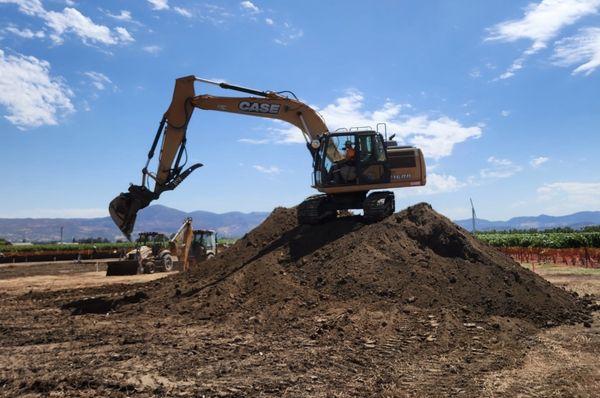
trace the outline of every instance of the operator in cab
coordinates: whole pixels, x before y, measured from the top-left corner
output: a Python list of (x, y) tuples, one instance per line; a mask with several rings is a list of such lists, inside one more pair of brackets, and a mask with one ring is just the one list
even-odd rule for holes
[(345, 160), (348, 161), (355, 161), (356, 151), (352, 146), (352, 142), (348, 140), (348, 141), (345, 142), (344, 152), (345, 150)]

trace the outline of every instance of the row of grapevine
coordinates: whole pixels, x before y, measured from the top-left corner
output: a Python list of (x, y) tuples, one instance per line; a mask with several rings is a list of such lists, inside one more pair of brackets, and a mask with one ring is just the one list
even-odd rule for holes
[(584, 247), (595, 248), (600, 248), (600, 232), (577, 232), (559, 233), (555, 232), (549, 233), (540, 232), (538, 233), (477, 233), (477, 238), (495, 247), (523, 247), (546, 248), (554, 248), (558, 249), (567, 248), (580, 248)]
[(24, 245), (0, 245), (0, 252), (6, 255), (12, 253), (41, 252), (72, 251), (99, 250), (108, 250), (113, 249), (117, 250), (122, 249), (126, 249), (134, 247), (135, 243), (125, 242), (120, 243), (72, 244), (46, 244)]

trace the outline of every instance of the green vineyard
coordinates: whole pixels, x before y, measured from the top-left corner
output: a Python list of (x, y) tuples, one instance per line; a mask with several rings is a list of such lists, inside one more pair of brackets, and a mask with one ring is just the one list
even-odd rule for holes
[(68, 251), (81, 251), (98, 249), (96, 250), (126, 249), (134, 247), (136, 244), (129, 242), (125, 242), (121, 243), (97, 243), (75, 244), (45, 244), (23, 245), (0, 245), (0, 252), (4, 253), (35, 252), (45, 252)]
[(546, 232), (524, 233), (484, 233), (476, 233), (477, 238), (486, 243), (492, 246), (499, 247), (521, 247), (544, 248), (553, 248), (557, 249), (570, 248), (600, 248), (600, 232)]

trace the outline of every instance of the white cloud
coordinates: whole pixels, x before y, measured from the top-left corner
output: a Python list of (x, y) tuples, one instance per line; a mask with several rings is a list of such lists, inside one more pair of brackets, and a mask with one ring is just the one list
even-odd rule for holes
[(168, 0), (148, 0), (154, 10), (165, 10), (170, 8), (168, 2)]
[(15, 55), (5, 55), (4, 51), (0, 50), (0, 102), (6, 109), (7, 113), (4, 117), (20, 129), (24, 129), (46, 125), (56, 125), (60, 116), (67, 114), (75, 110), (70, 99), (73, 94), (69, 88), (63, 83), (61, 77), (54, 77), (50, 75), (50, 64), (46, 61), (37, 58), (16, 53)]
[(274, 39), (274, 42), (281, 45), (286, 46), (294, 41), (303, 37), (304, 33), (302, 29), (295, 28), (294, 26), (289, 23), (285, 22), (281, 27), (281, 32), (278, 38)]
[(481, 77), (481, 72), (479, 68), (473, 68), (469, 73), (469, 75), (470, 77), (475, 79)]
[(513, 163), (510, 159), (502, 159), (492, 156), (487, 159), (490, 167), (480, 170), (480, 176), (485, 179), (492, 178), (507, 178), (521, 171), (522, 171), (522, 167)]
[(125, 43), (127, 42), (131, 42), (135, 41), (129, 32), (125, 28), (121, 27), (116, 27), (115, 29), (119, 37), (121, 42)]
[(146, 52), (154, 55), (157, 54), (162, 51), (162, 47), (161, 47), (157, 45), (149, 45), (143, 47), (142, 50)]
[(61, 44), (64, 40), (64, 35), (71, 33), (77, 35), (85, 44), (94, 43), (98, 43), (108, 45), (112, 45), (131, 42), (133, 39), (129, 33), (123, 28), (116, 28), (116, 33), (113, 33), (107, 26), (96, 24), (88, 17), (84, 15), (75, 8), (66, 7), (61, 12), (45, 10), (40, 0), (0, 0), (0, 3), (10, 3), (18, 5), (20, 11), (28, 15), (38, 17), (44, 20), (46, 27), (52, 30), (50, 37), (56, 44)]
[(546, 184), (537, 189), (538, 201), (547, 204), (545, 211), (549, 213), (564, 213), (576, 211), (593, 210), (600, 210), (600, 182), (555, 182)]
[(485, 40), (494, 41), (513, 42), (523, 39), (532, 41), (531, 46), (521, 54), (504, 73), (499, 76), (500, 80), (511, 77), (522, 68), (526, 58), (547, 47), (548, 43), (564, 28), (574, 23), (582, 17), (595, 13), (600, 7), (600, 0), (544, 0), (539, 3), (530, 5), (526, 8), (524, 16), (520, 19), (504, 21), (489, 29), (489, 35)]
[(5, 3), (18, 5), (19, 10), (24, 13), (31, 16), (39, 14), (45, 11), (40, 0), (0, 0), (0, 3)]
[(253, 3), (251, 1), (245, 0), (240, 3), (240, 5), (243, 9), (247, 10), (252, 13), (260, 13), (260, 9)]
[(79, 11), (73, 8), (66, 8), (61, 12), (48, 11), (41, 15), (46, 22), (47, 26), (54, 31), (50, 36), (55, 43), (59, 44), (64, 41), (63, 35), (66, 33), (73, 33), (81, 38), (84, 43), (91, 42), (95, 42), (112, 45), (117, 44), (118, 40), (111, 32), (109, 28), (103, 25), (97, 25), (89, 18), (80, 13)]
[(84, 73), (84, 75), (91, 79), (91, 83), (96, 89), (101, 90), (105, 90), (105, 89), (107, 85), (111, 85), (113, 84), (111, 80), (105, 75), (99, 72), (91, 71), (89, 71)]
[(184, 8), (180, 7), (174, 7), (173, 10), (180, 15), (190, 18), (192, 17), (192, 15), (190, 11)]
[(428, 173), (426, 186), (420, 187), (416, 187), (410, 190), (402, 189), (398, 190), (399, 193), (406, 196), (427, 195), (446, 193), (457, 191), (468, 184), (458, 180), (455, 176), (443, 174), (432, 173)]
[[(479, 138), (482, 134), (482, 125), (464, 126), (459, 122), (447, 116), (411, 115), (405, 115), (400, 112), (404, 109), (411, 109), (409, 104), (398, 104), (389, 100), (379, 108), (372, 111), (364, 110), (364, 97), (362, 93), (356, 90), (348, 90), (346, 94), (321, 109), (313, 106), (323, 117), (328, 127), (332, 131), (342, 127), (365, 126), (376, 127), (377, 123), (386, 123), (389, 134), (395, 133), (398, 141), (403, 144), (411, 144), (420, 147), (428, 158), (438, 159), (450, 155), (455, 145), (470, 139)], [(270, 131), (278, 135), (274, 140), (283, 143), (305, 143), (300, 130), (294, 127), (288, 128), (275, 128)]]
[(131, 12), (127, 10), (121, 10), (119, 14), (112, 14), (107, 12), (107, 15), (117, 20), (128, 22), (132, 21), (132, 19)]
[(268, 25), (274, 25), (274, 20), (270, 18), (265, 18), (265, 23)]
[(10, 27), (5, 28), (5, 31), (9, 32), (23, 38), (31, 39), (32, 38), (42, 38), (46, 37), (44, 32), (40, 30), (35, 32), (28, 29), (27, 28), (22, 30), (17, 28), (13, 26), (8, 26)]
[(597, 69), (600, 65), (600, 27), (588, 28), (580, 29), (577, 35), (560, 40), (556, 44), (553, 59), (557, 65), (564, 66), (570, 66), (580, 64), (573, 70), (573, 74), (584, 73), (582, 74), (589, 75)]
[(550, 160), (549, 159), (548, 157), (541, 156), (535, 158), (530, 161), (530, 165), (534, 168), (538, 168), (543, 164)]
[(253, 168), (258, 171), (265, 174), (272, 175), (278, 174), (282, 171), (276, 166), (267, 166), (267, 167), (260, 165), (253, 165)]
[(508, 117), (509, 116), (511, 112), (507, 110), (502, 110), (501, 112), (501, 116), (506, 117)]
[(238, 142), (243, 143), (255, 145), (259, 145), (266, 144), (270, 143), (270, 140), (266, 139), (256, 139), (246, 138), (242, 138), (238, 140)]

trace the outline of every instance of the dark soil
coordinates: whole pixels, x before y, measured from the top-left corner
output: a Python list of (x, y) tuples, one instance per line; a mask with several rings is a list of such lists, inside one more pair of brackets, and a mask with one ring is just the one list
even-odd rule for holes
[[(348, 216), (320, 226), (297, 226), (294, 209), (277, 208), (266, 221), (214, 260), (206, 262), (193, 271), (119, 292), (116, 287), (2, 299), (0, 341), (20, 366), (3, 363), (0, 369), (0, 394), (47, 393), (88, 396), (367, 396), (482, 396), (484, 375), (518, 365), (540, 328), (569, 323), (590, 322), (591, 303), (549, 283), (483, 243), (422, 203), (373, 224), (365, 224), (360, 216)], [(36, 364), (25, 364), (23, 360), (34, 354)], [(12, 319), (17, 308), (22, 308), (21, 316)]]
[(525, 269), (511, 259), (479, 241), (425, 204), (409, 208), (378, 223), (365, 225), (361, 217), (345, 217), (320, 226), (297, 226), (294, 209), (277, 208), (265, 222), (240, 240), (220, 258), (191, 273), (159, 282), (160, 288), (151, 293), (150, 305), (168, 300), (173, 308), (190, 311), (203, 317), (234, 318), (242, 311), (266, 319), (270, 326), (280, 323), (286, 327), (297, 318), (316, 315), (331, 305), (337, 306), (346, 301), (358, 301), (364, 306), (391, 311), (400, 309), (407, 305), (430, 310), (439, 309), (455, 311), (469, 317), (498, 316), (519, 318), (539, 326), (569, 322), (581, 322), (589, 316), (578, 298)]

